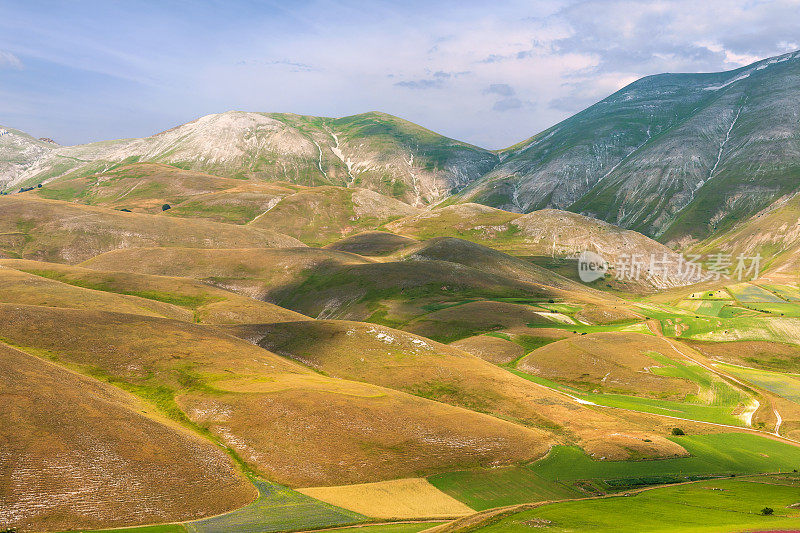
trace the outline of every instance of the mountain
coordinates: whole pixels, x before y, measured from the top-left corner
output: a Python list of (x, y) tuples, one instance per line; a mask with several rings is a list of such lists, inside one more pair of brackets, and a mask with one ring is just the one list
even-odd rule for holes
[(730, 255), (735, 266), (737, 257), (741, 254), (748, 258), (761, 255), (760, 270), (771, 278), (795, 283), (800, 273), (800, 196), (793, 194), (781, 198), (762, 211), (714, 237), (706, 240), (693, 247), (693, 251), (709, 255), (722, 252)]
[(703, 74), (664, 74), (646, 77), (629, 85), (600, 102), (525, 141), (500, 152), (501, 163), (460, 195), (462, 199), (521, 212), (553, 207), (587, 214), (661, 239), (665, 242), (706, 236), (760, 210), (779, 197), (795, 189), (800, 167), (800, 139), (797, 124), (800, 107), (800, 51), (764, 60), (730, 72)]
[(48, 154), (56, 145), (33, 137), (23, 132), (13, 129), (0, 126), (0, 187), (4, 183), (16, 183), (25, 177), (27, 172), (34, 162)]
[(0, 181), (11, 187), (24, 184), (30, 186), (62, 176), (87, 176), (133, 162), (158, 162), (193, 171), (213, 173), (222, 177), (282, 181), (303, 185), (334, 185), (369, 188), (418, 206), (441, 201), (489, 171), (498, 162), (498, 157), (490, 151), (444, 137), (407, 121), (387, 114), (374, 112), (336, 119), (288, 114), (229, 111), (225, 113), (209, 115), (147, 138), (108, 141), (75, 146), (61, 147), (39, 141), (14, 130), (0, 138), (0, 156), (11, 155), (0, 159), (14, 161), (11, 170), (0, 169)]
[(341, 118), (233, 111), (206, 116), (152, 136), (64, 147), (38, 140), (16, 130), (2, 129), (0, 142), (0, 181), (7, 189), (49, 183), (55, 178), (80, 179), (138, 162), (161, 163), (196, 173), (307, 186), (327, 185), (368, 189), (420, 208), (434, 204), (471, 202), (523, 213), (550, 207), (575, 212), (635, 230), (666, 243), (685, 245), (731, 227), (737, 222), (762, 210), (776, 200), (795, 191), (800, 168), (800, 140), (797, 123), (800, 112), (800, 52), (792, 52), (728, 72), (697, 74), (661, 74), (642, 78), (583, 111), (514, 146), (494, 152), (448, 138), (389, 114), (372, 112)]

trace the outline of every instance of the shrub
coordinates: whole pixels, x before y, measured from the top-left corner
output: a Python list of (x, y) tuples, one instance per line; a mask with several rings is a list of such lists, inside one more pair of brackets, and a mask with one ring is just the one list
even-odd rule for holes
[(673, 428), (671, 432), (672, 435), (675, 436), (680, 436), (685, 435), (685, 432), (680, 428)]
[(773, 515), (774, 511), (773, 509), (769, 507), (766, 507), (761, 510), (761, 514), (765, 516)]
[(171, 206), (168, 204), (163, 204), (162, 207), (162, 211), (165, 211), (171, 209)]

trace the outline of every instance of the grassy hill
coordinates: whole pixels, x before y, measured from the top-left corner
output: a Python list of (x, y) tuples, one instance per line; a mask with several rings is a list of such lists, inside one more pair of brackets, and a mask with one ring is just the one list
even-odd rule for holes
[(544, 209), (523, 215), (476, 204), (469, 203), (446, 206), (388, 223), (385, 228), (398, 234), (418, 239), (432, 239), (438, 237), (456, 237), (483, 245), (528, 260), (577, 279), (577, 263), (573, 260), (583, 251), (593, 251), (610, 263), (611, 269), (605, 280), (596, 282), (593, 286), (602, 287), (610, 286), (626, 292), (652, 291), (687, 284), (673, 271), (666, 276), (644, 272), (640, 280), (616, 279), (615, 263), (635, 255), (641, 258), (649, 265), (650, 257), (667, 258), (675, 263), (679, 259), (673, 250), (639, 233), (621, 228), (605, 222), (573, 213), (552, 209)]
[(381, 387), (323, 376), (268, 351), (207, 326), (137, 315), (0, 303), (0, 312), (4, 325), (3, 341), (21, 350), (132, 392), (175, 422), (229, 448), (234, 457), (253, 472), (292, 486), (328, 485), (406, 477), (472, 465), (523, 460), (543, 455), (553, 438), (549, 432), (524, 427), (481, 414)]
[(147, 246), (178, 246), (198, 248), (273, 247), (302, 246), (296, 239), (270, 230), (204, 221), (175, 219), (135, 213), (126, 213), (98, 207), (80, 205), (62, 201), (15, 196), (0, 196), (0, 252), (10, 257), (69, 263), (77, 263), (111, 250)]
[(304, 189), (282, 199), (271, 209), (264, 213), (252, 222), (252, 226), (278, 231), (297, 238), (307, 244), (318, 246), (328, 244), (350, 234), (377, 228), (387, 222), (419, 212), (419, 210), (397, 200), (366, 189), (352, 189), (337, 187), (318, 187)]
[(3, 443), (3, 459), (0, 466), (4, 481), (0, 490), (0, 522), (31, 530), (51, 530), (132, 525), (173, 520), (188, 520), (226, 512), (246, 504), (255, 498), (255, 491), (226, 454), (210, 442), (164, 418), (153, 406), (118, 388), (70, 371), (53, 363), (0, 342), (0, 437)]
[(378, 257), (390, 255), (395, 253), (418, 242), (417, 240), (410, 238), (383, 231), (365, 231), (341, 239), (327, 245), (326, 248), (341, 251), (348, 252), (367, 257)]
[(303, 315), (268, 303), (214, 287), (192, 279), (124, 272), (108, 272), (67, 265), (24, 260), (0, 259), (0, 286), (5, 288), (0, 301), (45, 306), (113, 311), (214, 324), (295, 321), (309, 319)]
[(310, 187), (284, 183), (272, 183), (225, 178), (157, 163), (132, 163), (97, 174), (60, 177), (23, 195), (72, 202), (140, 213), (146, 213), (170, 217), (201, 218), (225, 223), (246, 224), (291, 235), (309, 244), (324, 244), (355, 232), (377, 228), (388, 221), (418, 213), (418, 209), (398, 200), (366, 189), (329, 186)]
[(342, 321), (312, 321), (307, 323), (233, 326), (229, 330), (272, 351), (288, 356), (327, 375), (371, 383), (407, 392), (419, 396), (489, 414), (530, 427), (552, 431), (566, 439), (574, 439), (590, 452), (617, 458), (672, 455), (681, 452), (669, 442), (655, 434), (646, 434), (641, 427), (623, 424), (602, 413), (582, 408), (567, 398), (459, 350), (404, 332), (381, 326)]

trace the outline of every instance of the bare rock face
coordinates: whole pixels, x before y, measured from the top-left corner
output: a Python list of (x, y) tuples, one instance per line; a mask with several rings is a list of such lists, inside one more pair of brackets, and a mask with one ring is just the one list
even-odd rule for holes
[(779, 197), (795, 189), (800, 156), (800, 134), (797, 127), (800, 110), (800, 51), (765, 60), (731, 72), (708, 74), (665, 74), (643, 78), (552, 128), (499, 154), (503, 162), (464, 192), (465, 199), (520, 212), (552, 207), (583, 213), (666, 240), (676, 240), (688, 235), (700, 238), (760, 210)]

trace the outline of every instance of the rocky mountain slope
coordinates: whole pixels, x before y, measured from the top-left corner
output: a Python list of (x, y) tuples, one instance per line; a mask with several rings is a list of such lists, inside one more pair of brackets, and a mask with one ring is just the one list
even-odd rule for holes
[(83, 176), (106, 171), (120, 164), (136, 162), (160, 162), (188, 170), (207, 172), (224, 177), (282, 181), (305, 185), (332, 185), (365, 187), (403, 200), (413, 205), (424, 205), (442, 200), (490, 170), (497, 163), (497, 156), (491, 152), (441, 136), (414, 124), (384, 113), (369, 113), (336, 119), (285, 114), (230, 111), (206, 116), (150, 137), (109, 141), (76, 146), (60, 147), (37, 141), (15, 130), (0, 139), (0, 160), (12, 161), (11, 169), (0, 168), (0, 182), (9, 187), (38, 184), (62, 176)]
[(800, 51), (765, 60), (730, 72), (706, 74), (665, 74), (643, 78), (570, 118), (537, 135), (500, 153), (502, 162), (463, 194), (465, 199), (523, 213), (551, 206), (583, 213), (669, 241), (687, 237), (703, 237), (761, 209), (775, 199), (795, 189), (800, 161), (800, 137), (798, 131), (800, 64)]

